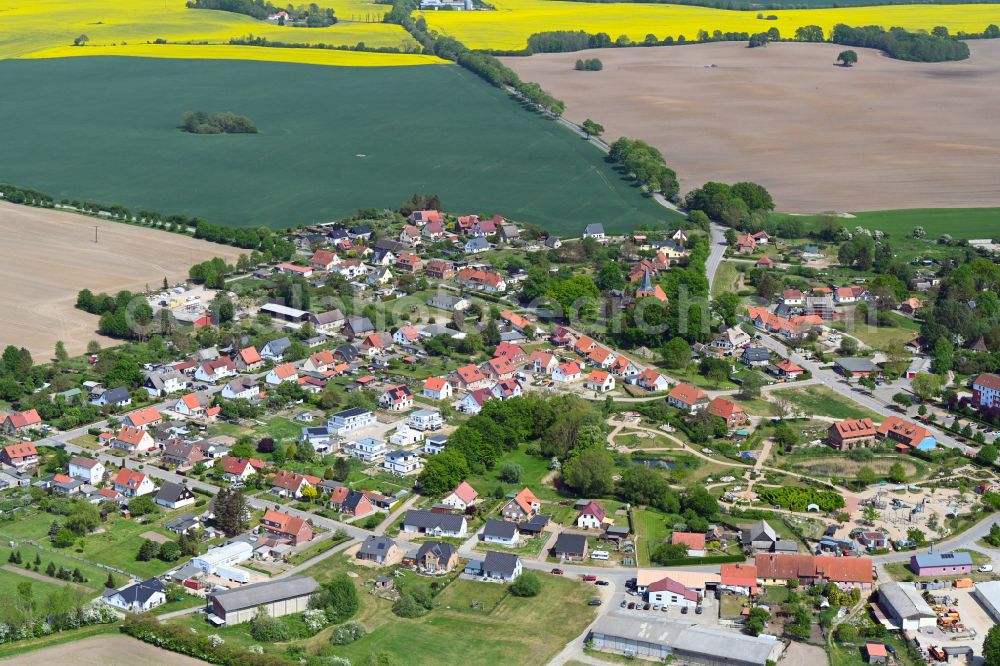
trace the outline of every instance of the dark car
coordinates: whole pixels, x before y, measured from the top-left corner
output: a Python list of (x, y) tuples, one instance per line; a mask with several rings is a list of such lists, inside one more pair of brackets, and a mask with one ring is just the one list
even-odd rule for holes
[(594, 584), (601, 586), (605, 586), (609, 585), (609, 582), (605, 580), (597, 580)]
[(628, 609), (634, 609), (636, 605), (635, 602), (629, 602), (627, 606)]
[(703, 613), (703, 607), (701, 606), (697, 606), (696, 609), (696, 614), (700, 614), (699, 615)]
[(594, 598), (590, 600), (589, 599), (588, 604), (590, 606), (599, 606), (603, 603), (602, 602), (599, 598)]
[(550, 573), (553, 574), (557, 575), (561, 575), (565, 572), (562, 569), (558, 568), (553, 568)]
[(687, 614), (688, 612), (688, 608), (687, 606), (683, 606), (681, 609), (682, 614)]
[(651, 606), (651, 604), (649, 603), (645, 603), (643, 607), (643, 610), (649, 610)]

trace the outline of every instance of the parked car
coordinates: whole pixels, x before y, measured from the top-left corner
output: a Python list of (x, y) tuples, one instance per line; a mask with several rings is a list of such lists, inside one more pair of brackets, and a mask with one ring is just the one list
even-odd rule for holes
[(550, 573), (556, 575), (560, 575), (565, 574), (563, 570), (559, 568), (553, 568)]
[(633, 609), (636, 607), (636, 603), (634, 602), (629, 602), (627, 606), (628, 609)]
[(699, 615), (703, 613), (703, 607), (701, 606), (697, 606), (696, 609), (696, 614), (700, 614)]
[(688, 608), (687, 606), (683, 606), (681, 609), (682, 614), (687, 614), (688, 612)]
[(595, 584), (601, 586), (606, 586), (610, 583), (606, 580), (596, 580)]
[(643, 607), (643, 610), (650, 610), (651, 605), (649, 603), (645, 603)]
[(992, 564), (986, 564), (984, 565), (983, 565), (978, 568), (978, 572), (986, 573), (991, 572), (993, 572), (994, 568)]
[(626, 600), (623, 599), (620, 605), (621, 608), (625, 608), (627, 605), (627, 604)]
[(584, 575), (582, 578), (583, 581), (588, 582), (592, 582), (597, 580), (597, 577), (594, 575)]
[(599, 606), (603, 603), (602, 602), (599, 598), (594, 598), (590, 600), (589, 599), (588, 604), (590, 606)]

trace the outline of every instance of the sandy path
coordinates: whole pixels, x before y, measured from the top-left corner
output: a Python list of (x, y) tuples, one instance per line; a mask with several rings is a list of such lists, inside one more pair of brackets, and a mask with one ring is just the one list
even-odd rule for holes
[[(63, 340), (70, 354), (83, 353), (89, 340), (97, 339), (104, 344), (111, 342), (95, 334), (98, 318), (75, 309), (76, 295), (81, 288), (111, 292), (159, 285), (166, 276), (171, 282), (183, 279), (193, 264), (218, 256), (234, 263), (240, 252), (237, 248), (210, 243), (170, 233), (51, 210), (0, 203), (0, 273), (0, 313), (0, 347), (10, 344), (28, 347), (37, 363), (51, 358), (56, 340)], [(95, 225), (99, 227), (97, 244), (93, 243)]]
[(49, 666), (53, 664), (72, 664), (76, 666), (133, 666), (137, 664), (172, 666), (194, 666), (208, 663), (193, 658), (163, 650), (128, 636), (111, 634), (91, 637), (78, 641), (42, 649), (13, 657), (7, 661), (23, 666)]
[[(887, 58), (874, 50), (858, 49), (859, 65), (848, 69), (834, 65), (837, 54), (846, 47), (830, 44), (779, 43), (751, 50), (742, 43), (719, 43), (674, 47), (613, 49), (501, 59), (525, 80), (537, 82), (566, 103), (566, 118), (578, 123), (589, 117), (604, 125), (608, 142), (623, 135), (648, 141), (662, 150), (669, 164), (678, 170), (682, 193), (709, 180), (732, 182), (751, 179), (765, 185), (774, 195), (779, 209), (787, 212), (854, 211), (902, 208), (1000, 205), (1000, 130), (994, 115), (1000, 99), (1000, 40), (971, 41), (972, 59), (954, 63), (910, 63)], [(605, 68), (600, 72), (574, 72), (573, 65), (579, 57), (600, 57)]]
[(61, 580), (39, 572), (31, 571), (12, 565), (3, 565), (2, 569), (9, 572), (44, 582), (62, 586), (71, 587), (91, 593), (91, 589), (83, 585), (69, 581)]

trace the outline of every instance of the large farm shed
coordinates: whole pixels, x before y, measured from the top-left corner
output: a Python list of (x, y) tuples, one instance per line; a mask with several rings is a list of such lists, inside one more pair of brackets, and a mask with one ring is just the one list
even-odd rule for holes
[(784, 646), (777, 640), (748, 636), (714, 629), (679, 620), (660, 618), (638, 621), (634, 618), (625, 618), (612, 615), (601, 619), (590, 632), (594, 648), (629, 656), (653, 657), (657, 659), (665, 659), (671, 655), (684, 662), (712, 666), (764, 666), (769, 660), (776, 662)]
[(266, 613), (272, 617), (278, 617), (307, 610), (310, 598), (319, 586), (312, 577), (300, 577), (264, 582), (223, 591), (209, 596), (209, 603), (213, 614), (208, 618), (218, 625), (234, 625), (251, 620), (256, 614), (258, 608), (263, 608)]

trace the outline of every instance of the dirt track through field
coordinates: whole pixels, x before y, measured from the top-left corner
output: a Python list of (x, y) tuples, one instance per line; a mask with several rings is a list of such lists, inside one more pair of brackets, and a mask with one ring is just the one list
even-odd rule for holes
[[(949, 63), (910, 63), (891, 59), (875, 51), (858, 48), (859, 64), (849, 69), (833, 64), (844, 47), (830, 44), (778, 43), (750, 50), (744, 43), (723, 43), (651, 48), (609, 49), (502, 59), (525, 80), (537, 82), (566, 104), (566, 118), (578, 123), (589, 117), (605, 126), (608, 143), (621, 136), (644, 139), (662, 150), (669, 164), (678, 171), (682, 193), (709, 180), (729, 182), (752, 180), (767, 186), (781, 211), (805, 213), (835, 210), (840, 212), (923, 207), (1000, 206), (1000, 125), (995, 118), (1000, 102), (1000, 40), (970, 41), (973, 56), (968, 61)], [(575, 60), (595, 57), (603, 61), (603, 72), (574, 71)]]
[(119, 635), (100, 635), (23, 654), (11, 658), (10, 663), (15, 663), (21, 666), (49, 666), (53, 664), (72, 664), (76, 666), (133, 666), (137, 664), (163, 666), (196, 666), (206, 664), (207, 662), (164, 650), (130, 637)]
[[(97, 339), (104, 345), (115, 342), (97, 335), (97, 317), (75, 309), (76, 294), (83, 288), (109, 292), (160, 285), (164, 277), (173, 282), (183, 279), (193, 264), (219, 255), (232, 264), (241, 252), (236, 248), (210, 243), (175, 234), (51, 210), (26, 207), (0, 202), (0, 282), (0, 347), (11, 344), (28, 348), (37, 363), (52, 358), (56, 340), (63, 340), (70, 354), (83, 353), (89, 340)], [(98, 228), (98, 244), (93, 242), (95, 224)]]
[(91, 589), (83, 585), (69, 581), (60, 580), (42, 573), (20, 568), (13, 565), (3, 565), (1, 568), (6, 571), (44, 582), (62, 586), (70, 587), (91, 593)]

